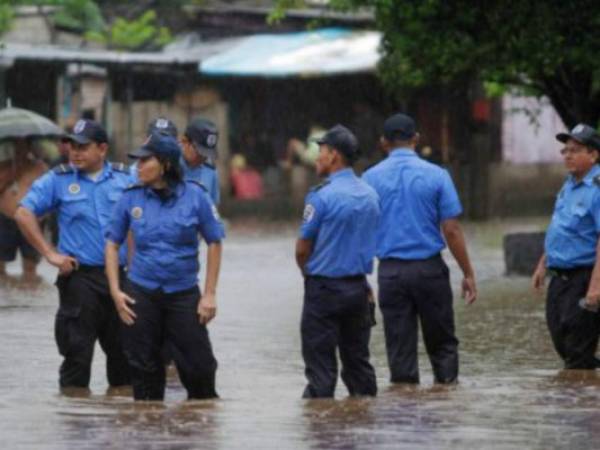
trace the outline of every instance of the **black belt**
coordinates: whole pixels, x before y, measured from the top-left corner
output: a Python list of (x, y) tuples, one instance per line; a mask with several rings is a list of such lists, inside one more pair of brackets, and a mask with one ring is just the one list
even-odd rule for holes
[(405, 259), (390, 257), (392, 258), (386, 258), (380, 259), (380, 263), (396, 262), (399, 263), (409, 263), (418, 262), (433, 261), (442, 259), (441, 253), (437, 253), (429, 257), (421, 259)]
[(554, 277), (558, 277), (564, 280), (567, 280), (578, 274), (585, 272), (593, 272), (593, 266), (579, 266), (581, 267), (569, 268), (569, 269), (549, 267), (547, 269), (548, 274)]
[(85, 265), (80, 264), (77, 270), (83, 272), (87, 272), (100, 271), (104, 272), (105, 270), (105, 266), (103, 265), (101, 266)]
[(365, 280), (367, 275), (361, 274), (358, 275), (347, 276), (337, 277), (330, 277), (318, 275), (307, 275), (306, 279), (307, 278), (318, 280), (323, 280), (328, 281), (326, 280), (337, 281), (356, 281)]

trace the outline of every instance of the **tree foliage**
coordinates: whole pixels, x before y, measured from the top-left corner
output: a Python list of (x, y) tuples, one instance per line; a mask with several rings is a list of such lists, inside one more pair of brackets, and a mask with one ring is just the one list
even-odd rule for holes
[[(155, 11), (146, 9), (130, 20), (123, 17), (116, 17), (110, 24), (106, 23), (99, 5), (117, 2), (86, 0), (0, 0), (0, 35), (8, 30), (14, 17), (14, 8), (18, 6), (53, 6), (57, 8), (51, 19), (56, 25), (82, 32), (87, 39), (104, 43), (110, 48), (126, 50), (137, 50), (162, 47), (172, 39), (169, 29), (158, 24)], [(181, 7), (181, 0), (171, 2), (177, 4)], [(167, 2), (155, 1), (160, 6)], [(149, 4), (153, 2), (140, 2), (139, 3)]]
[[(600, 9), (596, 0), (487, 0), (483, 3), (469, 0), (330, 0), (329, 7), (339, 9), (371, 8), (375, 16), (376, 27), (383, 32), (382, 50), (383, 54), (379, 72), (386, 85), (396, 88), (414, 88), (433, 83), (451, 83), (458, 80), (478, 79), (497, 87), (525, 89), (528, 93), (548, 97), (566, 125), (571, 126), (581, 120), (597, 126), (600, 118)], [(294, 0), (277, 0), (278, 10), (298, 6)]]
[(156, 13), (152, 9), (144, 13), (136, 19), (131, 20), (127, 20), (123, 18), (118, 18), (112, 23), (110, 27), (100, 32), (92, 31), (85, 34), (88, 39), (95, 40), (104, 43), (110, 48), (129, 50), (140, 50), (146, 48), (160, 47), (166, 44), (172, 40), (171, 34), (168, 28), (160, 26), (156, 24)]

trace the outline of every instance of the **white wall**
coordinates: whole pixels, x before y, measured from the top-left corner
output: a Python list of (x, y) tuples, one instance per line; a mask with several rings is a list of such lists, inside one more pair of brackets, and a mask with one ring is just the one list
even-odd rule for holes
[(502, 132), (502, 143), (503, 161), (516, 164), (545, 163), (562, 162), (559, 151), (562, 145), (554, 138), (557, 133), (566, 130), (564, 125), (547, 98), (538, 99), (530, 97), (519, 97), (511, 95), (505, 95), (502, 100), (503, 115)]

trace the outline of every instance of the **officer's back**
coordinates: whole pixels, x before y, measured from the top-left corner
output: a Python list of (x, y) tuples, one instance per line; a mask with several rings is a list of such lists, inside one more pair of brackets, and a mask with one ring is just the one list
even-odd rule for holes
[(353, 174), (352, 169), (347, 168), (330, 176), (327, 182), (313, 190), (309, 196), (305, 219), (306, 229), (319, 228), (314, 241), (314, 250), (307, 267), (309, 273), (317, 273), (324, 276), (345, 276), (372, 272), (372, 259), (375, 252), (375, 232), (379, 217), (379, 211), (377, 193)]
[(441, 222), (449, 218), (455, 217), (461, 213), (462, 209), (451, 179), (446, 170), (419, 157), (413, 149), (402, 148), (392, 151), (387, 159), (365, 172), (363, 178), (379, 193), (382, 215), (377, 240), (379, 258), (418, 259), (428, 258), (440, 252), (445, 245), (440, 229)]

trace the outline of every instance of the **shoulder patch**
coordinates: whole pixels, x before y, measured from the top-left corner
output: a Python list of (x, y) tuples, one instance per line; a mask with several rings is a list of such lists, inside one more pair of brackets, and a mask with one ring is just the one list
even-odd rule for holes
[(70, 173), (74, 173), (74, 169), (68, 164), (60, 164), (58, 165), (52, 169), (53, 172), (59, 175), (69, 174)]
[(598, 186), (600, 186), (600, 175), (598, 175), (593, 178), (594, 185), (595, 183)]
[(186, 179), (186, 181), (196, 185), (200, 187), (206, 192), (208, 192), (208, 188), (201, 182), (197, 180), (193, 179)]
[(313, 191), (317, 191), (321, 189), (330, 183), (330, 180), (324, 180), (323, 182), (317, 185), (312, 187), (310, 190)]
[(145, 186), (141, 183), (136, 183), (128, 185), (125, 189), (125, 191), (130, 190), (141, 188), (142, 188)]
[(111, 165), (112, 170), (128, 174), (130, 173), (130, 169), (128, 165), (123, 163), (117, 162), (112, 162)]

